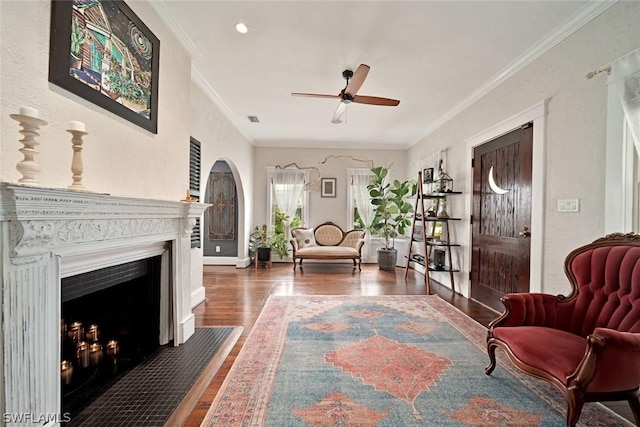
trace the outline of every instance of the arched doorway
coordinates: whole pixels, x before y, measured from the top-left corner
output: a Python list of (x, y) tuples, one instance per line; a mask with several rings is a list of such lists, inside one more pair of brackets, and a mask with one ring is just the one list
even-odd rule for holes
[(203, 242), (203, 256), (208, 257), (231, 258), (238, 259), (238, 241), (239, 237), (238, 216), (239, 211), (238, 196), (233, 170), (225, 160), (217, 160), (210, 171), (206, 185), (204, 202), (213, 205), (204, 213)]

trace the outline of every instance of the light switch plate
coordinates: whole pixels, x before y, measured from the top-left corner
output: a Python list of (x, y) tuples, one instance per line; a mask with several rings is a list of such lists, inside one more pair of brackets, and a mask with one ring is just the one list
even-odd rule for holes
[(559, 199), (557, 202), (557, 212), (563, 212), (568, 213), (566, 212), (572, 213), (579, 212), (579, 199)]

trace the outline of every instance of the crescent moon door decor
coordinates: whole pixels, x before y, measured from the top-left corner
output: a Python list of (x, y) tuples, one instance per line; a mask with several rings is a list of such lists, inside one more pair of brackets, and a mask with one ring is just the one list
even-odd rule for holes
[(491, 166), (489, 171), (488, 178), (488, 182), (491, 189), (491, 190), (497, 194), (504, 194), (509, 192), (509, 190), (502, 189), (502, 188), (497, 185), (495, 181), (494, 174), (493, 166)]

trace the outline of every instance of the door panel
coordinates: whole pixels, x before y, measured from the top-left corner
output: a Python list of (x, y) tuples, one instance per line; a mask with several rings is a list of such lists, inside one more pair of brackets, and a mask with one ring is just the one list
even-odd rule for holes
[(533, 128), (530, 124), (479, 146), (474, 149), (473, 192), (473, 204), (471, 297), (493, 308), (502, 311), (504, 307), (500, 301), (501, 296), (510, 292), (529, 292), (530, 259), (531, 183)]

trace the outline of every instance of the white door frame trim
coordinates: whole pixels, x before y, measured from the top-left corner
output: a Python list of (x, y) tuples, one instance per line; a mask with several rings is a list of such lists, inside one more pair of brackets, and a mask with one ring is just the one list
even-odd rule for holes
[[(544, 190), (545, 182), (545, 146), (547, 103), (546, 99), (525, 110), (496, 124), (476, 135), (469, 138), (465, 141), (467, 148), (467, 164), (471, 165), (474, 148), (509, 132), (529, 122), (533, 122), (532, 175), (531, 242), (530, 273), (530, 292), (542, 292), (544, 232), (545, 204)], [(468, 174), (469, 197), (465, 200), (465, 217), (470, 217), (472, 213), (473, 195), (473, 172)], [(468, 238), (467, 253), (468, 271), (471, 271), (472, 241), (472, 228), (470, 225)], [(471, 280), (469, 276), (466, 295), (469, 298), (470, 292)]]

